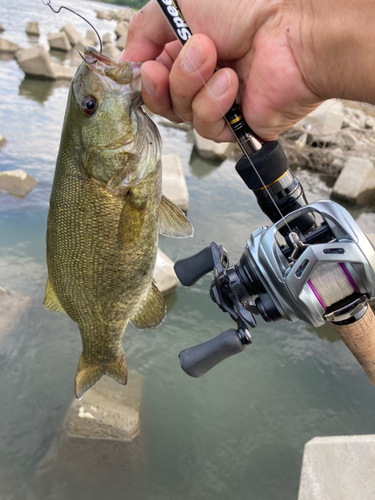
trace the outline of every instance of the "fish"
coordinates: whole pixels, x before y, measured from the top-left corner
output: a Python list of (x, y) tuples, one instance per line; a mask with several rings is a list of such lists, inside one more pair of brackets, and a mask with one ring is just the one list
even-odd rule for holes
[(127, 382), (127, 369), (122, 340), (125, 329), (129, 322), (139, 329), (157, 328), (166, 316), (165, 302), (153, 278), (158, 246), (158, 234), (180, 238), (193, 236), (193, 227), (182, 211), (162, 194), (161, 138), (156, 126), (141, 106), (140, 63), (125, 61), (117, 62), (89, 46), (84, 49), (83, 61), (78, 68), (70, 87), (51, 193), (47, 225), (47, 249), (46, 254), (48, 273), (44, 305), (49, 310), (65, 313), (78, 324), (82, 341), (82, 348), (75, 379), (75, 395), (78, 399), (105, 374), (124, 386)]

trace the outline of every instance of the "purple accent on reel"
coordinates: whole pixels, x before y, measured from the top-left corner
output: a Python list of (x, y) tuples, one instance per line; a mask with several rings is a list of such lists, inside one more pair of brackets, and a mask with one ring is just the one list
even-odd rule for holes
[(307, 283), (310, 287), (315, 296), (325, 311), (327, 308), (321, 297), (319, 295), (317, 291), (311, 281), (312, 280), (308, 280)]
[(360, 293), (360, 291), (357, 286), (351, 275), (346, 267), (345, 263), (339, 263), (340, 266), (344, 272), (349, 281), (353, 288), (355, 292)]

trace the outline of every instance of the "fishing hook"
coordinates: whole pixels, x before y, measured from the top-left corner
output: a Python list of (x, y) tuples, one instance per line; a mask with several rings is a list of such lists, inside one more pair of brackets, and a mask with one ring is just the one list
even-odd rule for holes
[(98, 38), (100, 45), (100, 53), (102, 53), (102, 43), (101, 38), (98, 32), (92, 24), (85, 18), (81, 15), (69, 8), (65, 6), (61, 6), (58, 10), (54, 10), (54, 9), (51, 5), (51, 0), (47, 0), (47, 3), (43, 0), (41, 0), (43, 4), (49, 7), (54, 13), (58, 13), (63, 9), (65, 9), (73, 13), (82, 19), (88, 24), (90, 25), (96, 34)]

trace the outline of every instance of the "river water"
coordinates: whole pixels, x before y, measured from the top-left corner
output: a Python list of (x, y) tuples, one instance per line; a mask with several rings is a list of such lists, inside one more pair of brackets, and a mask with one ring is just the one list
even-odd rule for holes
[[(182, 500), (246, 500), (289, 500), (297, 498), (303, 446), (307, 441), (316, 436), (374, 433), (375, 396), (373, 388), (352, 356), (330, 328), (315, 329), (299, 322), (267, 324), (258, 318), (258, 327), (252, 331), (253, 344), (200, 379), (191, 379), (180, 370), (177, 354), (182, 349), (207, 340), (232, 326), (230, 319), (213, 304), (208, 293), (211, 277), (205, 277), (191, 289), (180, 288), (168, 298), (169, 313), (163, 325), (156, 331), (140, 332), (130, 326), (125, 332), (124, 345), (129, 367), (143, 377), (140, 438), (120, 450), (107, 443), (95, 441), (89, 451), (78, 452), (79, 442), (60, 464), (54, 444), (73, 396), (74, 376), (81, 348), (78, 327), (66, 316), (46, 311), (42, 305), (46, 278), (45, 233), (49, 197), (69, 85), (26, 79), (13, 58), (0, 60), (0, 133), (9, 141), (0, 152), (0, 170), (23, 168), (40, 183), (23, 201), (0, 192), (0, 285), (31, 297), (31, 307), (9, 334), (0, 341), (0, 500), (66, 500), (87, 499)], [(178, 153), (182, 161), (190, 194), (189, 217), (195, 227), (195, 237), (186, 241), (161, 238), (160, 248), (174, 260), (193, 254), (212, 241), (224, 244), (233, 263), (237, 261), (251, 232), (267, 222), (254, 199), (235, 172), (233, 161), (227, 160), (220, 165), (198, 159), (187, 132), (160, 126), (164, 154)], [(83, 21), (64, 11), (56, 16), (38, 0), (0, 1), (0, 21), (6, 29), (2, 36), (26, 48), (39, 42), (24, 33), (27, 20), (38, 20), (41, 31), (40, 43), (47, 47), (46, 34), (57, 30), (70, 20), (83, 35), (87, 27)], [(116, 22), (96, 19), (93, 9), (110, 7), (96, 2), (64, 0), (64, 4), (78, 10), (103, 34), (114, 30)], [(309, 200), (326, 197), (329, 190), (314, 174), (301, 172)]]

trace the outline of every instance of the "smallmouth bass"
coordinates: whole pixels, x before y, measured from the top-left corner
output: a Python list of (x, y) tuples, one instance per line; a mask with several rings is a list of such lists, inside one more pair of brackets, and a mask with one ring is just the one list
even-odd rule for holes
[(76, 375), (75, 394), (78, 399), (105, 374), (122, 384), (127, 383), (127, 368), (121, 340), (129, 320), (137, 328), (154, 328), (160, 325), (166, 314), (165, 302), (153, 280), (153, 275), (158, 245), (158, 233), (179, 238), (193, 235), (193, 228), (181, 210), (162, 195), (161, 160), (161, 138), (155, 125), (141, 107), (140, 78), (140, 64), (123, 61), (118, 63), (90, 47), (85, 47), (84, 58), (71, 83), (52, 189), (47, 225), (47, 255), (48, 277), (44, 304), (46, 308), (68, 314), (79, 326), (83, 348)]

